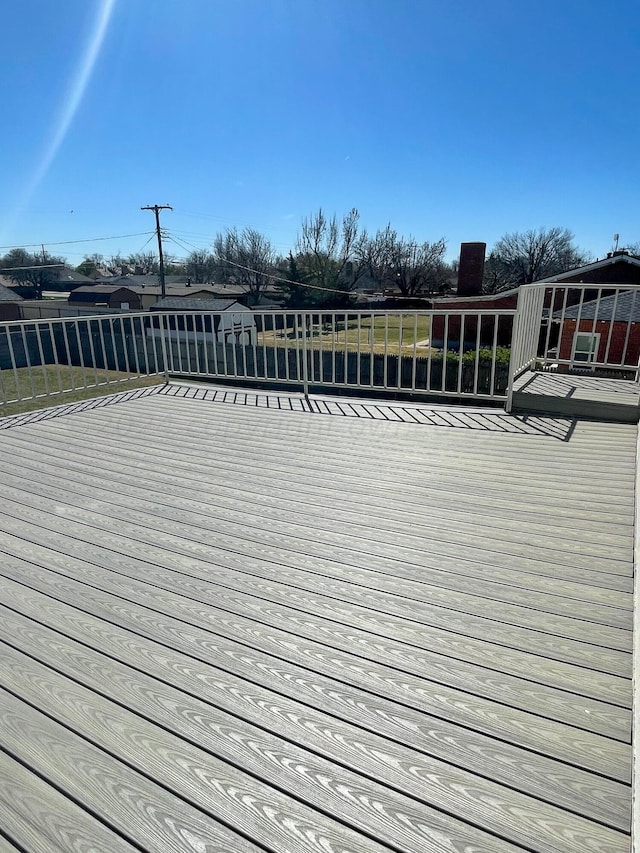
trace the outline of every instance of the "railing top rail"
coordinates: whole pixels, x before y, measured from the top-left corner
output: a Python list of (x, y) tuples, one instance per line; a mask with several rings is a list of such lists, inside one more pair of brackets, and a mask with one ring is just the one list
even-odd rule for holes
[[(640, 284), (633, 284), (621, 282), (592, 283), (586, 282), (557, 282), (535, 283), (521, 284), (520, 288), (524, 290), (540, 289), (544, 290), (559, 289), (563, 288), (570, 289), (595, 290), (603, 289), (616, 290), (624, 289), (625, 290), (640, 290)], [(499, 292), (496, 296), (500, 296)]]
[[(328, 310), (319, 308), (315, 309), (257, 309), (251, 309), (251, 314), (260, 315), (271, 314), (279, 316), (294, 316), (307, 315), (343, 318), (347, 316), (372, 316), (395, 316), (402, 315), (406, 316), (461, 315), (482, 315), (493, 316), (497, 315), (512, 316), (517, 313), (517, 309), (461, 309), (398, 309), (381, 310), (361, 309), (348, 309)], [(203, 309), (195, 311), (155, 311), (143, 312), (143, 316), (173, 316), (177, 314), (184, 315), (213, 314), (218, 315), (238, 313), (231, 309), (224, 311), (209, 311)]]
[(253, 309), (249, 312), (236, 312), (232, 310), (220, 311), (203, 309), (199, 310), (169, 311), (153, 311), (101, 313), (95, 315), (65, 316), (7, 321), (0, 323), (0, 326), (47, 325), (52, 324), (86, 322), (92, 320), (105, 320), (116, 317), (125, 319), (159, 317), (192, 316), (210, 315), (215, 316), (237, 313), (246, 313), (252, 316), (286, 316), (297, 317), (304, 315), (334, 317), (339, 319), (361, 315), (368, 316), (424, 316), (428, 317), (449, 316), (515, 316), (517, 309), (475, 309), (471, 308), (461, 309), (392, 309), (388, 310), (356, 309), (351, 308), (338, 310), (314, 309), (295, 310), (291, 309)]

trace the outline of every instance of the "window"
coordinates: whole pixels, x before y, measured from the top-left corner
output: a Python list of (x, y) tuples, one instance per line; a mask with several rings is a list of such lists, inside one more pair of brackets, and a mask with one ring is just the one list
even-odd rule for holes
[(574, 337), (573, 344), (572, 361), (582, 363), (590, 363), (597, 359), (600, 337), (600, 333), (577, 332)]

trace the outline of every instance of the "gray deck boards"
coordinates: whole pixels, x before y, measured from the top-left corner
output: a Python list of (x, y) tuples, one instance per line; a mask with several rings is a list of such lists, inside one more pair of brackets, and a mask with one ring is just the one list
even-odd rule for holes
[(67, 850), (93, 843), (95, 850), (380, 851), (615, 852), (629, 849), (633, 532), (636, 426), (534, 417), (517, 418), (491, 411), (325, 399), (314, 399), (311, 412), (295, 395), (171, 388), (0, 423), (0, 849)]
[(580, 375), (561, 374), (541, 372), (527, 372), (514, 381), (513, 404), (514, 410), (527, 411), (535, 411), (593, 418), (603, 420), (637, 423), (640, 412), (640, 386), (633, 381), (598, 377), (590, 374)]

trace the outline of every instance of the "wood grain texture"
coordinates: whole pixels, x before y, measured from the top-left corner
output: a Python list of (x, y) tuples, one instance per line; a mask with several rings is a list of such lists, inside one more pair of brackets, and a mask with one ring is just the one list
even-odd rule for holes
[[(630, 630), (534, 610), (522, 604), (514, 605), (433, 585), (407, 581), (382, 571), (371, 571), (370, 567), (375, 558), (358, 555), (358, 564), (344, 562), (344, 552), (312, 543), (299, 550), (281, 548), (281, 538), (265, 534), (257, 544), (231, 536), (223, 537), (214, 530), (178, 535), (167, 531), (167, 525), (146, 526), (125, 521), (117, 523), (117, 534), (112, 524), (102, 514), (65, 504), (53, 509), (30, 492), (17, 501), (7, 488), (5, 501), (6, 529), (9, 533), (20, 520), (56, 533), (60, 528), (60, 516), (64, 513), (66, 530), (81, 540), (89, 537), (98, 544), (110, 545), (124, 554), (130, 553), (142, 559), (154, 548), (171, 556), (172, 560), (193, 559), (216, 563), (221, 551), (226, 558), (230, 552), (240, 556), (240, 566), (255, 566), (254, 560), (270, 561), (272, 574), (277, 565), (292, 567), (299, 586), (326, 591), (328, 577), (332, 594), (343, 597), (336, 584), (343, 580), (345, 591), (355, 584), (351, 600), (366, 601), (366, 595), (375, 600), (380, 592), (412, 600), (426, 612), (429, 607), (435, 608), (434, 618), (440, 617), (440, 626), (460, 624), (459, 633), (468, 633), (475, 623), (480, 634), (504, 645), (518, 647), (518, 634), (527, 649), (545, 654), (545, 649), (558, 649), (564, 639), (626, 651), (630, 642)], [(620, 618), (630, 619), (630, 612), (625, 610)], [(284, 578), (287, 572), (283, 567), (278, 574)], [(221, 542), (224, 548), (212, 543)]]
[[(401, 651), (401, 643), (454, 659), (462, 660), (545, 684), (597, 697), (626, 702), (626, 681), (597, 674), (598, 670), (627, 678), (631, 676), (629, 653), (571, 644), (577, 663), (588, 666), (595, 672), (589, 683), (585, 683), (581, 671), (549, 656), (538, 657), (494, 643), (476, 640), (454, 632), (455, 624), (448, 630), (436, 629), (419, 621), (401, 617), (400, 603), (389, 609), (381, 595), (373, 602), (374, 607), (366, 607), (331, 597), (329, 588), (322, 594), (310, 594), (303, 589), (250, 573), (231, 571), (217, 564), (188, 560), (168, 561), (165, 554), (150, 547), (145, 561), (84, 542), (80, 548), (75, 540), (59, 542), (56, 552), (20, 538), (7, 535), (6, 530), (1, 547), (6, 554), (26, 557), (36, 563), (65, 571), (78, 558), (83, 559), (82, 578), (99, 586), (105, 577), (98, 569), (103, 568), (129, 578), (154, 585), (244, 615), (254, 614), (260, 621), (275, 622), (276, 627), (314, 615), (314, 636), (324, 640), (347, 627), (353, 632), (356, 625), (363, 642), (390, 642)], [(557, 659), (566, 641), (553, 650)], [(407, 606), (407, 616), (413, 616), (412, 609)], [(85, 562), (93, 569), (84, 569)]]
[[(64, 462), (67, 473), (65, 484), (65, 499), (90, 495), (120, 509), (146, 512), (178, 522), (199, 526), (204, 522), (209, 528), (215, 519), (237, 521), (240, 517), (248, 528), (282, 519), (285, 512), (293, 528), (302, 526), (311, 534), (321, 526), (326, 527), (328, 517), (335, 533), (346, 531), (371, 538), (373, 528), (377, 538), (397, 545), (397, 558), (405, 541), (423, 546), (428, 541), (429, 551), (425, 551), (419, 572), (403, 564), (395, 571), (427, 581), (431, 576), (444, 586), (450, 580), (452, 573), (478, 579), (481, 590), (483, 579), (493, 598), (499, 597), (496, 592), (505, 586), (566, 597), (578, 602), (584, 601), (622, 608), (629, 607), (630, 583), (623, 578), (619, 580), (609, 574), (581, 572), (580, 580), (567, 580), (550, 575), (502, 570), (475, 561), (437, 557), (445, 565), (435, 564), (433, 535), (441, 536), (438, 524), (431, 515), (426, 523), (423, 516), (421, 523), (409, 513), (404, 520), (377, 519), (367, 511), (370, 523), (366, 526), (362, 524), (362, 508), (352, 513), (361, 523), (343, 521), (349, 510), (343, 505), (338, 512), (332, 505), (303, 504), (290, 498), (283, 501), (273, 489), (269, 495), (242, 488), (219, 485), (214, 492), (205, 490), (198, 496), (192, 481), (162, 474), (137, 478), (134, 485), (125, 466), (96, 462), (90, 472), (69, 460)], [(35, 452), (24, 465), (19, 466), (6, 459), (0, 460), (0, 470), (6, 477), (29, 475), (30, 485), (44, 488), (58, 483), (55, 463), (34, 460)], [(610, 547), (613, 536), (597, 533), (603, 549)], [(456, 538), (466, 535), (450, 522), (446, 523)], [(628, 548), (630, 541), (628, 535), (619, 545)], [(409, 523), (411, 532), (399, 536)], [(530, 531), (520, 534), (520, 538), (532, 537)], [(564, 547), (573, 547), (573, 543), (564, 539)], [(99, 492), (95, 487), (99, 477)]]
[[(28, 584), (84, 610), (90, 600), (90, 612), (124, 627), (205, 661), (228, 667), (252, 681), (259, 679), (267, 685), (274, 684), (295, 697), (308, 692), (324, 704), (335, 696), (348, 705), (354, 703), (362, 714), (360, 696), (353, 697), (352, 689), (363, 691), (376, 699), (392, 697), (401, 706), (456, 722), (464, 726), (608, 776), (626, 782), (630, 779), (629, 714), (618, 713), (614, 721), (623, 741), (585, 731), (576, 711), (581, 706), (573, 700), (567, 710), (573, 709), (573, 724), (562, 724), (460, 691), (392, 670), (384, 670), (358, 660), (324, 654), (295, 654), (293, 639), (268, 652), (249, 636), (238, 641), (146, 608), (122, 598), (98, 592), (88, 588), (27, 566)], [(375, 712), (374, 719), (393, 722), (403, 710), (390, 706), (383, 713)], [(2, 569), (2, 574), (24, 582), (26, 569), (22, 563), (16, 570)]]
[[(518, 419), (496, 412), (322, 399), (307, 412), (294, 397), (167, 388), (152, 395), (72, 410), (0, 431), (0, 715), (0, 749), (10, 749), (32, 783), (72, 806), (58, 825), (73, 839), (86, 820), (145, 850), (407, 851), (610, 853), (629, 849), (631, 602), (635, 428), (543, 418)], [(0, 799), (15, 822), (29, 797), (18, 789)], [(45, 797), (33, 830), (54, 836)]]
[[(44, 665), (54, 668), (90, 689), (114, 699), (142, 717), (163, 727), (171, 719), (171, 732), (267, 782), (272, 777), (275, 764), (278, 770), (274, 784), (280, 789), (293, 794), (311, 805), (323, 796), (328, 812), (338, 814), (358, 829), (373, 832), (379, 839), (394, 842), (388, 831), (389, 817), (380, 823), (380, 803), (406, 816), (420, 814), (422, 820), (431, 820), (440, 831), (452, 833), (451, 823), (432, 813), (433, 808), (452, 814), (464, 814), (467, 820), (518, 844), (527, 844), (529, 836), (535, 836), (540, 852), (559, 842), (586, 846), (593, 832), (592, 823), (562, 809), (483, 781), (470, 773), (438, 761), (406, 762), (394, 751), (374, 752), (362, 745), (358, 773), (275, 734), (252, 725), (135, 670), (79, 648), (76, 643), (35, 633), (13, 619), (3, 634), (19, 644), (20, 649)], [(21, 652), (14, 652), (18, 668), (22, 661)], [(345, 789), (353, 792), (345, 804), (343, 793)], [(420, 803), (431, 807), (419, 812)], [(622, 828), (628, 832), (628, 821)], [(379, 803), (371, 810), (371, 802)]]
[[(329, 638), (309, 639), (303, 631), (294, 633), (181, 595), (111, 573), (99, 572), (99, 586), (90, 586), (92, 598), (98, 601), (100, 589), (132, 603), (143, 598), (147, 606), (158, 612), (184, 621), (194, 627), (207, 626), (215, 635), (303, 665), (313, 664), (314, 669), (330, 674), (335, 664), (344, 672), (366, 674), (370, 683), (400, 683), (410, 685), (420, 693), (437, 685), (490, 700), (497, 695), (505, 706), (534, 713), (590, 731), (629, 741), (630, 714), (627, 709), (588, 697), (550, 688), (479, 667), (475, 667), (449, 659), (436, 658), (427, 652), (419, 652), (408, 647), (389, 653), (379, 641), (366, 648), (365, 640), (334, 627)], [(44, 583), (58, 587), (60, 596), (64, 598), (64, 580), (40, 573)], [(90, 577), (91, 569), (75, 566), (75, 577), (83, 583)], [(10, 575), (11, 569), (0, 566), (0, 573)], [(74, 568), (64, 567), (64, 573), (74, 575)], [(576, 707), (580, 707), (581, 715), (576, 719)], [(31, 583), (38, 574), (32, 570)]]
[[(378, 503), (372, 501), (366, 507), (367, 524), (363, 523), (363, 505), (349, 503), (344, 495), (339, 508), (328, 502), (315, 502), (307, 495), (303, 503), (288, 489), (272, 487), (268, 494), (254, 487), (250, 478), (232, 484), (216, 483), (215, 502), (211, 484), (203, 483), (199, 488), (192, 480), (161, 470), (139, 471), (134, 484), (131, 479), (129, 467), (117, 461), (98, 459), (88, 450), (83, 454), (76, 445), (73, 458), (66, 458), (67, 486), (72, 489), (95, 488), (96, 477), (100, 478), (100, 489), (107, 499), (111, 492), (123, 497), (124, 503), (149, 500), (151, 496), (162, 505), (193, 512), (233, 513), (232, 518), (281, 520), (284, 511), (291, 522), (304, 524), (309, 529), (323, 529), (330, 518), (333, 530), (348, 530), (369, 537), (373, 528), (378, 540), (397, 543), (397, 533), (420, 544), (430, 534), (429, 551), (424, 553), (425, 566), (434, 562), (435, 532), (441, 542), (474, 543), (486, 528), (481, 519), (451, 508), (444, 510), (430, 506), (428, 519), (412, 505), (396, 509), (387, 502), (383, 511)], [(563, 529), (509, 517), (508, 524), (494, 530), (493, 544), (513, 542), (530, 545), (532, 535), (543, 534), (547, 545), (561, 551), (575, 548), (609, 557), (611, 549), (628, 549), (631, 542), (631, 530), (625, 525), (618, 533), (612, 524), (609, 531)], [(593, 584), (616, 583), (621, 589), (631, 590), (630, 582), (618, 581), (608, 573), (575, 571), (575, 578), (564, 579), (550, 573), (544, 575), (542, 565), (539, 573), (501, 573), (494, 566), (492, 579), (524, 587), (539, 582), (579, 599), (583, 596), (600, 595), (596, 600), (616, 604), (615, 590), (608, 598), (606, 587), (599, 591)], [(55, 479), (57, 475), (56, 463), (49, 452), (35, 445), (28, 457), (21, 463), (26, 471)], [(446, 564), (447, 571), (457, 571), (473, 574), (474, 562), (467, 560), (449, 560)], [(16, 470), (9, 457), (0, 461), (9, 474)], [(17, 450), (23, 446), (12, 433)], [(60, 453), (64, 445), (52, 446)], [(443, 566), (430, 565), (442, 573)]]
[[(56, 643), (62, 636), (88, 644), (93, 649), (129, 665), (208, 703), (355, 769), (362, 769), (363, 751), (375, 763), (392, 754), (394, 764), (413, 768), (412, 777), (424, 763), (426, 755), (446, 762), (454, 768), (467, 768), (469, 755), (474, 755), (473, 770), (483, 777), (559, 805), (621, 829), (628, 827), (627, 786), (496, 740), (426, 714), (417, 714), (387, 700), (376, 700), (364, 693), (340, 691), (340, 684), (316, 676), (311, 684), (291, 672), (284, 673), (296, 700), (283, 693), (275, 678), (265, 679), (266, 687), (256, 683), (260, 668), (251, 673), (249, 660), (237, 674), (168, 648), (16, 584), (3, 583), (2, 597), (16, 612), (0, 609), (9, 634), (27, 630), (31, 641)], [(374, 764), (369, 766), (374, 778), (384, 778), (389, 769)], [(26, 614), (32, 624), (16, 621), (17, 612)], [(403, 787), (413, 784), (413, 778), (403, 778)], [(47, 624), (55, 628), (55, 637), (45, 628)]]
[[(90, 853), (133, 853), (137, 849), (82, 808), (4, 752), (0, 751), (0, 825), (5, 832), (24, 848), (35, 853)], [(2, 841), (0, 837), (0, 850), (2, 850)]]
[[(220, 723), (181, 703), (176, 706), (166, 694), (151, 692), (137, 681), (116, 681), (114, 688), (125, 690), (124, 701), (137, 694), (150, 710), (164, 705), (164, 726), (159, 726), (88, 689), (82, 687), (6, 645), (1, 650), (3, 664), (0, 682), (14, 692), (27, 693), (42, 711), (55, 716), (78, 734), (140, 771), (162, 780), (173, 792), (211, 815), (255, 834), (268, 849), (285, 852), (293, 845), (309, 851), (344, 853), (381, 853), (390, 842), (411, 853), (429, 853), (443, 848), (437, 839), (446, 837), (451, 848), (462, 851), (470, 846), (480, 850), (513, 853), (515, 847), (435, 810), (413, 804), (407, 797), (376, 787), (368, 791), (358, 776), (315, 767), (312, 762), (279, 750), (274, 743)], [(602, 850), (615, 849), (613, 845), (621, 840), (620, 833), (601, 830)], [(572, 835), (574, 841), (593, 828), (575, 818)], [(254, 773), (256, 766), (268, 768), (275, 784), (266, 784)], [(280, 790), (285, 776), (294, 776), (290, 797)], [(312, 790), (316, 809), (307, 807), (299, 794)], [(195, 745), (204, 738), (214, 743), (218, 755)], [(242, 752), (245, 766), (241, 768), (227, 758)], [(525, 817), (515, 812), (512, 823)], [(366, 837), (372, 833), (380, 843)], [(188, 740), (183, 736), (186, 730), (192, 737)], [(586, 834), (580, 844), (589, 842)]]
[[(227, 853), (256, 853), (260, 848), (246, 841), (238, 834), (230, 831), (184, 801), (167, 792), (165, 788), (124, 764), (0, 687), (0, 716), (4, 739), (10, 742), (12, 754), (38, 774), (54, 780), (64, 792), (104, 821), (109, 822), (145, 850), (183, 850), (196, 853), (208, 848)], [(56, 717), (65, 705), (65, 699), (56, 708)]]

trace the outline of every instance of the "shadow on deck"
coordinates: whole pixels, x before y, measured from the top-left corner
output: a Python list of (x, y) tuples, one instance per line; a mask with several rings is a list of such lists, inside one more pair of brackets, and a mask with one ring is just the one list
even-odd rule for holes
[(575, 418), (588, 418), (596, 420), (629, 423), (638, 423), (640, 414), (640, 387), (634, 382), (628, 380), (604, 378), (593, 376), (529, 372), (520, 377), (514, 382), (513, 403), (513, 412), (536, 412)]

